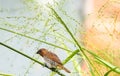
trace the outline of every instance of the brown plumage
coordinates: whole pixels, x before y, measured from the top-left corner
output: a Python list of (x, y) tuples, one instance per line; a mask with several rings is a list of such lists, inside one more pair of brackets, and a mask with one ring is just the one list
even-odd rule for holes
[(46, 65), (50, 68), (54, 68), (59, 67), (59, 68), (64, 70), (69, 73), (70, 73), (70, 71), (64, 67), (62, 63), (61, 62), (61, 61), (57, 55), (51, 52), (44, 48), (40, 48), (42, 49), (38, 50), (37, 54), (39, 54), (44, 58)]

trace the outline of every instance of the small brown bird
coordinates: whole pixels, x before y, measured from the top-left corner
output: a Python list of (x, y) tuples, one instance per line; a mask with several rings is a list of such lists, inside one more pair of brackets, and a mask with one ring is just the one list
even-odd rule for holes
[(62, 63), (61, 62), (61, 61), (56, 54), (53, 53), (44, 48), (40, 48), (42, 49), (38, 50), (37, 54), (39, 54), (44, 58), (45, 62), (46, 65), (50, 68), (56, 68), (57, 67), (64, 70), (69, 73), (70, 73), (70, 71), (64, 67)]

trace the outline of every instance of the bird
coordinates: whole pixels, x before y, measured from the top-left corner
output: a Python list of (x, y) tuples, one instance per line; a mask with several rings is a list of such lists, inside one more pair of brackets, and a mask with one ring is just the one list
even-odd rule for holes
[(37, 53), (38, 54), (43, 57), (44, 61), (45, 61), (45, 65), (49, 67), (50, 68), (58, 68), (64, 70), (68, 73), (71, 73), (68, 69), (64, 67), (61, 61), (58, 56), (54, 53), (50, 51), (46, 50), (48, 49), (42, 48), (38, 50)]

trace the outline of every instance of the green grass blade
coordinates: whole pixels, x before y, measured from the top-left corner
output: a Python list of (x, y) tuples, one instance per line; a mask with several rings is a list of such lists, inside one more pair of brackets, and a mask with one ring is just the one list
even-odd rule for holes
[(72, 51), (64, 48), (51, 43), (41, 40), (28, 36), (27, 35), (16, 32), (14, 32), (14, 31), (3, 28), (0, 27), (0, 29), (6, 31), (19, 35), (33, 40), (47, 44), (61, 49), (65, 50), (69, 52), (70, 52)]
[[(17, 50), (1, 42), (0, 41), (0, 45), (4, 46), (19, 54), (35, 62), (43, 66), (44, 66), (44, 64), (33, 58)], [(49, 68), (46, 66), (45, 67), (53, 71), (62, 76), (66, 76), (65, 75), (56, 70), (53, 70)]]
[(99, 61), (103, 64), (111, 69), (114, 69), (115, 67), (116, 69), (114, 70), (113, 71), (119, 74), (120, 74), (120, 68), (117, 68), (116, 67), (117, 66), (115, 66), (108, 62), (104, 60), (97, 55), (90, 51), (84, 48), (83, 49), (93, 56), (95, 59)]
[(106, 71), (106, 75), (105, 73), (104, 76), (108, 76), (110, 73), (110, 72), (114, 71), (117, 67), (116, 67), (112, 69), (107, 72)]

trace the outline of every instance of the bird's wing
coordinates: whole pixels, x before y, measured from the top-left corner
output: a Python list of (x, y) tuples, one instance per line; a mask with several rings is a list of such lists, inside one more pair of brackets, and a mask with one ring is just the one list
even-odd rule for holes
[(46, 55), (48, 58), (62, 65), (61, 61), (57, 55), (51, 52), (47, 52), (50, 53)]

